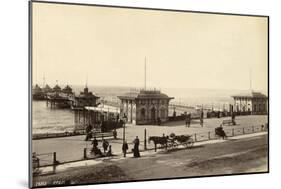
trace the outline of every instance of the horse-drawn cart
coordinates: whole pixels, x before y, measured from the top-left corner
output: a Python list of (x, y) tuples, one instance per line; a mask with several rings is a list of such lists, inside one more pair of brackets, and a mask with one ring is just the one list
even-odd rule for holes
[(173, 133), (171, 133), (170, 136), (163, 136), (161, 137), (157, 136), (153, 136), (149, 137), (149, 138), (148, 142), (152, 141), (154, 142), (155, 150), (156, 153), (157, 149), (157, 144), (160, 144), (161, 146), (161, 148), (169, 149), (177, 147), (180, 145), (181, 145), (187, 148), (191, 148), (193, 146), (194, 142), (193, 137), (192, 139), (191, 135), (176, 135)]

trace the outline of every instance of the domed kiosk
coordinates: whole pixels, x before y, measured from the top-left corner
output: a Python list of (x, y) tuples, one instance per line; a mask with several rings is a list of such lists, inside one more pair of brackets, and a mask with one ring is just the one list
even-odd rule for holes
[(126, 115), (127, 117), (127, 121), (128, 123), (132, 123), (137, 125), (148, 124), (157, 124), (158, 121), (165, 122), (168, 120), (168, 116), (169, 102), (174, 97), (170, 97), (159, 90), (141, 90), (137, 92), (130, 92), (123, 95), (117, 97), (121, 100), (120, 110), (121, 116)]

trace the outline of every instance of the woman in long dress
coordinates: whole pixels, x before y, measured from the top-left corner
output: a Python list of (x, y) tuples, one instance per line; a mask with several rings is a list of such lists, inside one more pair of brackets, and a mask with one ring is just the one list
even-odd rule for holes
[(139, 140), (137, 135), (134, 141), (134, 157), (140, 157), (139, 148)]

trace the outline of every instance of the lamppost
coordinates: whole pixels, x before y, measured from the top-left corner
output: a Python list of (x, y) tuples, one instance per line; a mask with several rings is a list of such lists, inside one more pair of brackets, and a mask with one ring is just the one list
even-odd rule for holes
[(124, 113), (122, 118), (124, 123), (123, 128), (123, 144), (125, 141), (125, 124), (127, 120), (127, 117), (125, 113)]

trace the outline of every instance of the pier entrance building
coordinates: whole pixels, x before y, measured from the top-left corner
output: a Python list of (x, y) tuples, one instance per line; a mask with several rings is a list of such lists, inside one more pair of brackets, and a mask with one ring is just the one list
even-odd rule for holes
[(268, 100), (267, 96), (259, 92), (250, 91), (250, 92), (243, 93), (235, 95), (232, 96), (234, 100), (233, 111), (239, 114), (240, 113), (246, 113), (255, 115), (260, 114), (267, 114), (268, 112)]
[(121, 116), (125, 114), (127, 117), (127, 122), (138, 125), (147, 124), (157, 124), (158, 121), (165, 122), (168, 120), (168, 116), (169, 104), (170, 100), (174, 98), (170, 97), (163, 93), (162, 94), (160, 90), (139, 90), (141, 91), (134, 92), (130, 92), (118, 97), (121, 100), (120, 111)]

